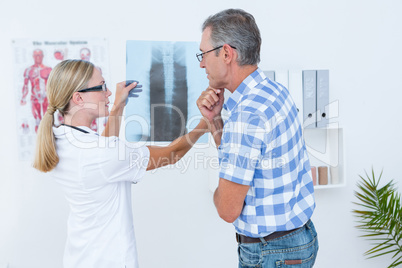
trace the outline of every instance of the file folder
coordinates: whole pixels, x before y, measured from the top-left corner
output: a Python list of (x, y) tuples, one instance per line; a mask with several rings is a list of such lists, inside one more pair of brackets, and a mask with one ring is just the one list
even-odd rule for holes
[(263, 72), (270, 80), (275, 81), (275, 71), (263, 71)]
[(316, 103), (316, 76), (317, 73), (316, 70), (307, 70), (302, 72), (303, 80), (303, 124), (304, 128), (316, 128), (317, 124), (316, 112), (317, 108)]
[(302, 83), (303, 85), (302, 75), (302, 71), (300, 70), (290, 70), (289, 73), (289, 92), (296, 106), (298, 114), (298, 118), (302, 123), (303, 121), (303, 90)]
[(322, 128), (327, 127), (327, 126), (329, 122), (329, 70), (317, 70), (317, 127)]
[(288, 89), (288, 71), (286, 70), (277, 70), (275, 73), (275, 81), (279, 83), (284, 86), (284, 87)]

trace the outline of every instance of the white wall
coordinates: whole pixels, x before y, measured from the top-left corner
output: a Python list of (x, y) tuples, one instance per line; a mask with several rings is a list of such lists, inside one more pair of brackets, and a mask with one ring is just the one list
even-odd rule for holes
[[(263, 39), (261, 68), (266, 69), (330, 69), (330, 99), (340, 101), (340, 115), (338, 121), (344, 128), (347, 165), (347, 187), (316, 192), (317, 208), (313, 218), (319, 233), (320, 249), (316, 264), (319, 268), (344, 267), (384, 268), (390, 262), (389, 258), (365, 260), (362, 253), (369, 248), (369, 243), (361, 238), (351, 211), (355, 207), (353, 194), (358, 176), (373, 166), (378, 174), (383, 167), (385, 180), (394, 179), (400, 182), (399, 170), (401, 145), (400, 101), (402, 86), (402, 17), (400, 13), (402, 2), (395, 0), (372, 1), (354, 0), (322, 1), (316, 0), (235, 1), (231, 0), (193, 2), (176, 0), (168, 1), (82, 1), (18, 0), (0, 2), (0, 50), (2, 54), (0, 68), (2, 103), (0, 110), (3, 119), (0, 146), (0, 265), (7, 262), (11, 268), (61, 267), (68, 207), (58, 186), (47, 176), (35, 172), (28, 162), (19, 162), (17, 154), (16, 98), (14, 90), (11, 40), (15, 38), (34, 38), (105, 37), (109, 39), (111, 78), (110, 85), (125, 79), (125, 40), (161, 40), (200, 41), (200, 25), (208, 15), (229, 7), (239, 7), (253, 13), (259, 25)], [(236, 267), (237, 259), (233, 227), (219, 219), (212, 203), (212, 194), (208, 189), (208, 170), (194, 167), (194, 156), (204, 150), (192, 150), (185, 160), (193, 160), (191, 167), (184, 173), (179, 169), (164, 169), (147, 175), (143, 182), (133, 187), (135, 224), (141, 266), (145, 268), (164, 267)]]

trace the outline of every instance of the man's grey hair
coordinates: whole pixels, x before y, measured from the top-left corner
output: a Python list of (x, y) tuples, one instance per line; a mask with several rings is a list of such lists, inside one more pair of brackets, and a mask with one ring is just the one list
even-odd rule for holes
[[(237, 61), (239, 66), (248, 65), (257, 65), (260, 61), (260, 55), (261, 39), (260, 32), (253, 16), (241, 9), (228, 9), (220, 12), (207, 18), (202, 26), (202, 31), (209, 27), (211, 28), (211, 46), (216, 47), (226, 44), (236, 48), (238, 55)], [(218, 54), (219, 50), (215, 53)]]

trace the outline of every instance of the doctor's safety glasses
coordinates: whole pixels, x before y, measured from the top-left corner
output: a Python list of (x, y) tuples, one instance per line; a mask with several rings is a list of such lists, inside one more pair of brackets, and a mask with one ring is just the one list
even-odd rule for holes
[(102, 91), (106, 92), (107, 91), (107, 87), (105, 82), (104, 84), (93, 87), (80, 90), (76, 91), (79, 92), (87, 92)]

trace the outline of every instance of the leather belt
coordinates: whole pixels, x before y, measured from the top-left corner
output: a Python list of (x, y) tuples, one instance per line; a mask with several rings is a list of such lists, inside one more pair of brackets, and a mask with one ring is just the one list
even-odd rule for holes
[[(281, 231), (275, 232), (262, 238), (266, 241), (269, 241), (286, 235), (291, 233), (304, 227), (303, 225), (303, 227), (299, 227), (299, 228), (287, 231)], [(239, 243), (258, 243), (262, 242), (261, 239), (261, 238), (257, 238), (249, 237), (236, 233), (236, 241)]]

